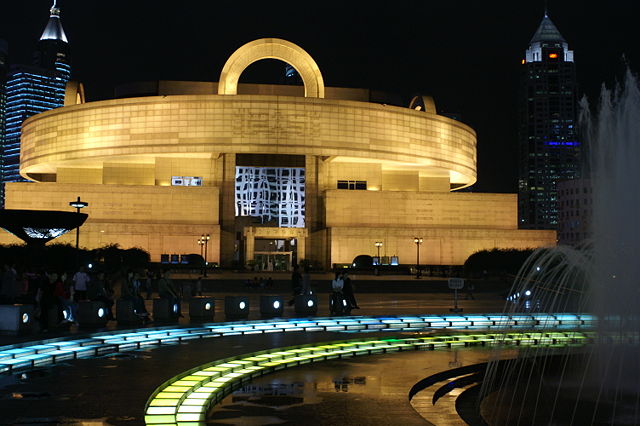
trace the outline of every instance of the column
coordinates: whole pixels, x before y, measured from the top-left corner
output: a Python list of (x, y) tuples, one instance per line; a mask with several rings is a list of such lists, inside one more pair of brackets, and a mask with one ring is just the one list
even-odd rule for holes
[(220, 262), (222, 266), (230, 267), (234, 258), (235, 244), (236, 240), (235, 219), (235, 185), (236, 161), (235, 154), (222, 154), (219, 158), (215, 160), (215, 175), (216, 183), (220, 190), (219, 207), (220, 239)]
[(247, 262), (254, 260), (255, 250), (255, 232), (253, 227), (247, 227), (244, 232), (245, 240), (245, 262), (249, 263)]

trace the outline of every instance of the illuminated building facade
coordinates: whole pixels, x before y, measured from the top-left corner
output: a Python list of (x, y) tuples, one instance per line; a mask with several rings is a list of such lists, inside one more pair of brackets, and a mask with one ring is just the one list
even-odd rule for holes
[[(156, 262), (164, 254), (198, 253), (198, 238), (204, 234), (210, 235), (208, 260), (226, 266), (256, 263), (262, 269), (283, 269), (303, 259), (326, 267), (336, 263), (350, 263), (357, 254), (375, 254), (375, 242), (383, 242), (381, 256), (398, 256), (400, 263), (415, 264), (414, 236), (423, 238), (421, 263), (437, 265), (460, 265), (474, 251), (499, 247), (534, 247), (555, 243), (555, 231), (517, 230), (517, 195), (455, 192), (476, 182), (476, 133), (465, 124), (437, 114), (432, 98), (419, 96), (404, 107), (373, 103), (370, 90), (326, 87), (319, 68), (309, 54), (297, 45), (280, 39), (259, 39), (240, 47), (225, 63), (218, 82), (159, 82), (140, 86), (145, 96), (134, 97), (134, 87), (120, 99), (83, 103), (77, 92), (82, 86), (68, 84), (66, 106), (27, 119), (23, 128), (20, 174), (38, 183), (27, 185), (7, 184), (7, 209), (68, 209), (68, 202), (79, 196), (90, 205), (82, 211), (90, 215), (82, 230), (80, 244), (89, 248), (111, 243), (148, 249)], [(239, 84), (240, 74), (253, 62), (268, 58), (282, 60), (297, 69), (304, 86)], [(146, 96), (152, 86), (157, 96)]]
[(558, 243), (565, 245), (575, 245), (584, 242), (592, 237), (591, 227), (592, 207), (593, 201), (591, 181), (586, 178), (561, 181), (558, 186), (559, 223), (558, 230)]
[[(2, 177), (2, 166), (3, 162), (2, 155), (2, 148), (4, 145), (5, 123), (5, 115), (6, 103), (5, 86), (8, 63), (8, 43), (4, 40), (0, 39), (0, 188), (3, 180)], [(1, 195), (1, 188), (0, 193)]]
[(558, 209), (557, 186), (560, 181), (576, 178), (579, 174), (579, 160), (581, 147), (576, 135), (577, 104), (575, 67), (573, 53), (568, 47), (567, 43), (546, 13), (531, 41), (523, 62), (522, 93), (521, 91), (519, 142), (519, 227), (527, 229), (558, 229)]
[(5, 126), (2, 144), (2, 183), (24, 181), (19, 172), (21, 126), (25, 119), (36, 114), (64, 105), (66, 83), (70, 80), (71, 70), (67, 39), (60, 22), (60, 10), (54, 6), (51, 10), (50, 18), (38, 43), (38, 48), (35, 54), (35, 65), (31, 66), (23, 65), (15, 65), (11, 66), (5, 87), (6, 107), (3, 115)]

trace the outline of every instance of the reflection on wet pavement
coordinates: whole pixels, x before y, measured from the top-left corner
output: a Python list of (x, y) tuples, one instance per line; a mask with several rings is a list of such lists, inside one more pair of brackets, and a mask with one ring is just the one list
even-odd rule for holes
[[(413, 409), (408, 399), (408, 392), (415, 383), (432, 374), (449, 368), (450, 363), (455, 362), (461, 365), (468, 365), (487, 361), (492, 352), (490, 349), (476, 348), (453, 351), (411, 352), (388, 355), (374, 355), (359, 359), (339, 360), (298, 367), (271, 374), (255, 381), (228, 396), (209, 413), (207, 424), (274, 424), (294, 425), (298, 424), (317, 425), (381, 425), (400, 424), (404, 426), (430, 424)], [(458, 419), (442, 412), (431, 416), (429, 421), (439, 425), (453, 424)]]

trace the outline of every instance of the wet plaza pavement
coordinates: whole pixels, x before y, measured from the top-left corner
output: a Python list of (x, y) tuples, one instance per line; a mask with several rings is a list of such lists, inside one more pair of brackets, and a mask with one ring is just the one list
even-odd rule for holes
[[(223, 339), (206, 339), (127, 352), (107, 353), (97, 358), (77, 359), (24, 372), (0, 375), (0, 424), (50, 424), (129, 425), (144, 424), (144, 405), (156, 388), (166, 380), (190, 368), (217, 359), (278, 347), (339, 340), (357, 337), (353, 334), (326, 332), (303, 332), (233, 336), (227, 336)], [(426, 420), (410, 405), (407, 392), (417, 381), (435, 372), (448, 368), (453, 353), (442, 351), (367, 356), (351, 360), (333, 360), (310, 366), (302, 366), (261, 377), (229, 396), (209, 414), (208, 424), (363, 424), (377, 425), (398, 424), (449, 424), (446, 410)], [(360, 309), (352, 313), (360, 315), (393, 315), (448, 314), (453, 301), (450, 293), (364, 293), (358, 294)], [(475, 294), (476, 300), (460, 301), (465, 313), (500, 312), (504, 303), (500, 295), (493, 293)], [(480, 348), (461, 352), (459, 358), (464, 363), (485, 362), (490, 350)], [(72, 327), (69, 331), (21, 337), (29, 341), (58, 336), (81, 336), (85, 331)], [(261, 293), (248, 291), (251, 308), (250, 319), (259, 319), (258, 301)], [(226, 293), (216, 293), (216, 321), (223, 321), (222, 300)], [(322, 300), (327, 294), (320, 294), (320, 307), (318, 315), (327, 315), (328, 308)], [(3, 336), (2, 344), (14, 343), (17, 339)], [(408, 337), (409, 333), (392, 333), (392, 337)], [(295, 317), (291, 307), (284, 317)], [(188, 325), (187, 314), (180, 322)], [(367, 333), (368, 338), (381, 333)], [(110, 323), (108, 328), (113, 329), (116, 323)], [(182, 309), (187, 312), (188, 308), (185, 302)]]

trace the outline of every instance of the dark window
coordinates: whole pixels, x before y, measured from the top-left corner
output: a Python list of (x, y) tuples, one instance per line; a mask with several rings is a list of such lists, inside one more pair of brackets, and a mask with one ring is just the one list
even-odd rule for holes
[(339, 180), (337, 182), (337, 189), (361, 190), (366, 190), (367, 188), (367, 182), (365, 181), (340, 180)]

